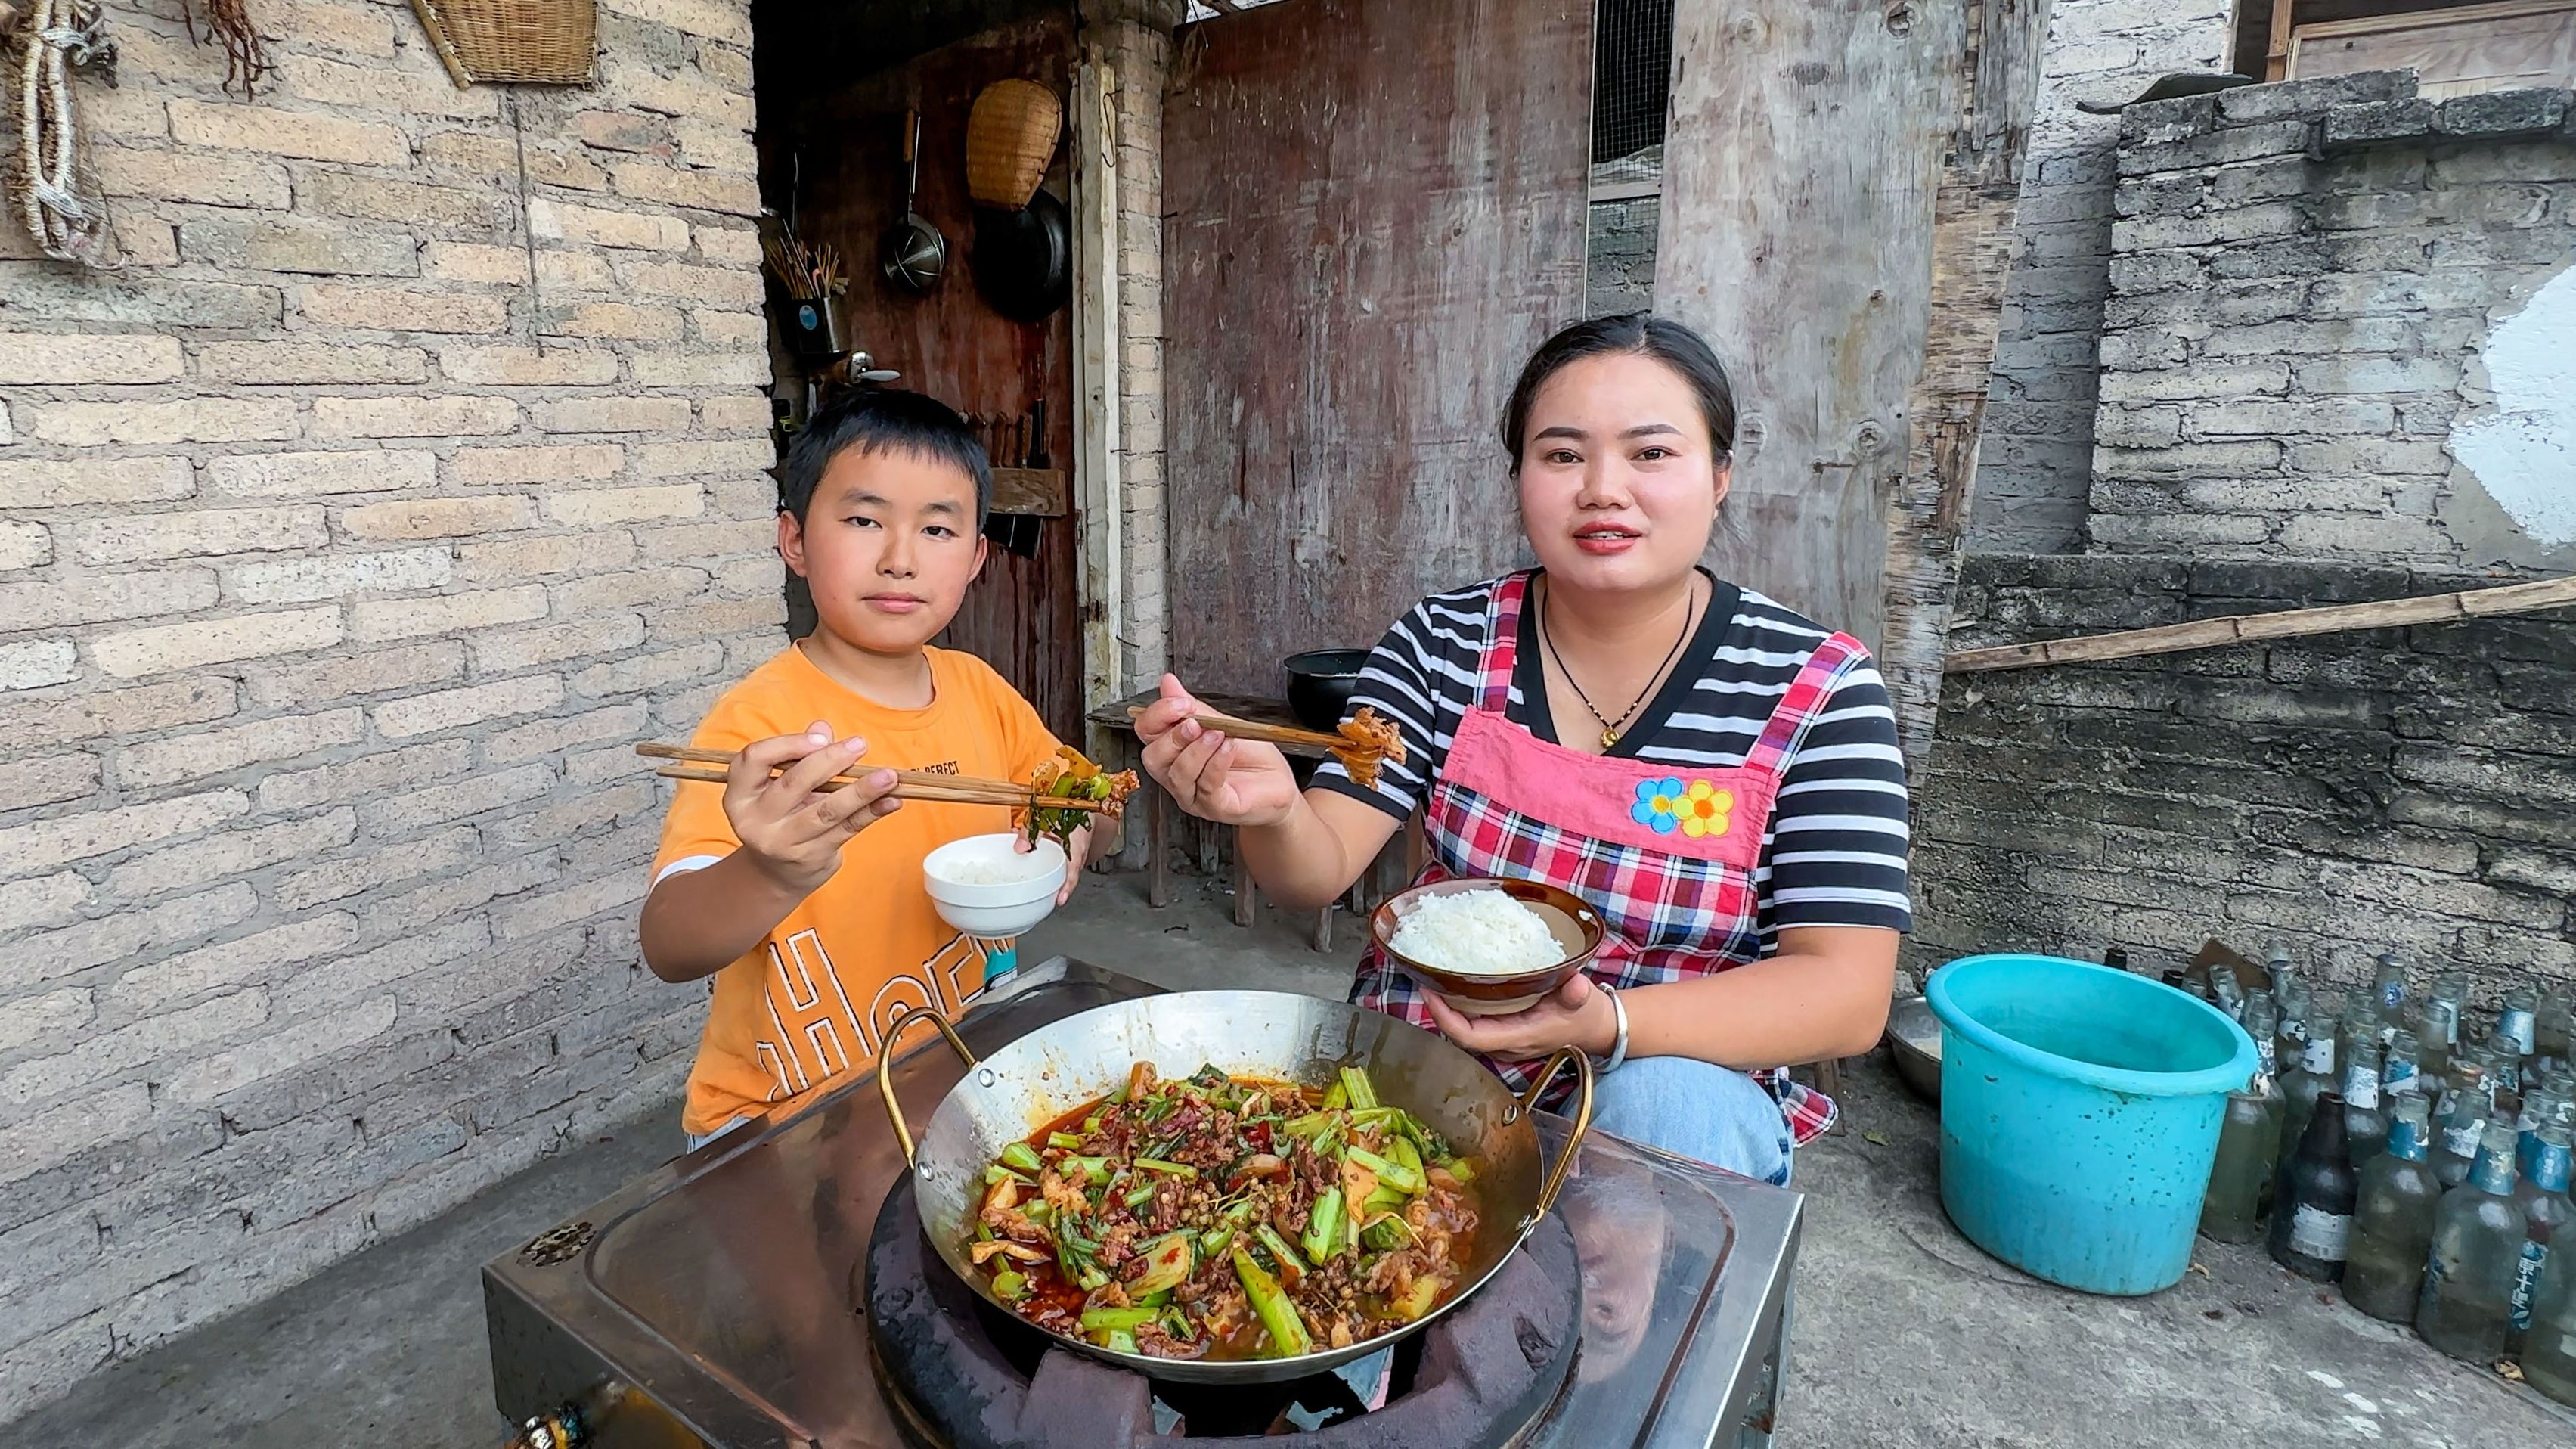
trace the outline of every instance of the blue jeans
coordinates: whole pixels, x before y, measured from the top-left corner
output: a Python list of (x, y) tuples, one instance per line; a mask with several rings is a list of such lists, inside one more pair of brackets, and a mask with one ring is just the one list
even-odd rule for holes
[(1775, 1098), (1745, 1074), (1694, 1058), (1660, 1056), (1632, 1059), (1596, 1081), (1594, 1125), (1618, 1136), (1702, 1161), (1775, 1185), (1787, 1185), (1792, 1168), (1793, 1145), (1787, 1122)]

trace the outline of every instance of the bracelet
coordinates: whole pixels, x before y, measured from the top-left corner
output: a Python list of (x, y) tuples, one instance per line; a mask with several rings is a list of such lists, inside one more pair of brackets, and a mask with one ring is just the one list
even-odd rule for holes
[(1609, 998), (1613, 1007), (1616, 1026), (1613, 1048), (1607, 1057), (1595, 1062), (1595, 1075), (1605, 1074), (1615, 1070), (1624, 1063), (1629, 1047), (1630, 1025), (1624, 1002), (1616, 991), (1606, 987), (1599, 987), (1603, 994)]

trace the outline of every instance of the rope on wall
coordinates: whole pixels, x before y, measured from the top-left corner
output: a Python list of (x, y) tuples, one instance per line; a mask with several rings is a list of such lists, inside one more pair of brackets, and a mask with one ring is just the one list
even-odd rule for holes
[(105, 202), (83, 174), (69, 75), (74, 68), (114, 65), (114, 44), (106, 38), (104, 16), (96, 0), (27, 0), (25, 28), (19, 37), (17, 115), (19, 148), (13, 181), (21, 215), (32, 237), (47, 256), (109, 270), (118, 264)]

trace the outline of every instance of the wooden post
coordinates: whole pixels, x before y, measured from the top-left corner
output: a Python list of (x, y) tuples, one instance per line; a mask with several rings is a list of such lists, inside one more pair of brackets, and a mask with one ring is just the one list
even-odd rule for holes
[[(1091, 46), (1076, 69), (1073, 85), (1073, 369), (1080, 404), (1075, 416), (1074, 491), (1078, 505), (1077, 605), (1081, 622), (1082, 673), (1086, 710), (1122, 697), (1122, 657), (1116, 629), (1124, 615), (1121, 447), (1117, 140), (1111, 99), (1117, 80), (1099, 47)], [(1108, 729), (1095, 723), (1087, 744), (1092, 758), (1107, 758)]]
[(1168, 792), (1149, 779), (1142, 787), (1149, 797), (1148, 816), (1148, 879), (1147, 900), (1150, 907), (1161, 910), (1169, 902), (1169, 828), (1172, 805)]
[(2294, 0), (2272, 0), (2264, 78), (2268, 83), (2287, 79), (2288, 61), (2292, 37)]

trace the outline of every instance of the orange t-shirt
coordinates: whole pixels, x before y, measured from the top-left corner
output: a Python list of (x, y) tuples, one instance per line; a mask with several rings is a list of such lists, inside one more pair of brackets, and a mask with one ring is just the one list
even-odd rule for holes
[[(907, 801), (893, 814), (864, 828), (843, 848), (841, 869), (776, 926), (753, 951), (715, 973), (711, 1008), (687, 1088), (682, 1126), (691, 1133), (711, 1133), (738, 1117), (794, 1110), (822, 1087), (873, 1065), (890, 1022), (912, 1005), (933, 1005), (954, 1016), (983, 988), (988, 947), (955, 931), (938, 916), (923, 887), (922, 860), (935, 847), (966, 836), (1010, 830), (1014, 824), (1006, 808)], [(696, 746), (731, 751), (758, 739), (803, 732), (813, 720), (828, 720), (836, 739), (857, 735), (870, 745), (858, 766), (933, 770), (1025, 781), (1059, 746), (1030, 705), (985, 662), (969, 654), (927, 648), (934, 686), (933, 704), (917, 711), (886, 708), (831, 680), (792, 644), (718, 699), (692, 738)], [(653, 867), (653, 878), (714, 863), (740, 846), (724, 811), (720, 784), (679, 783)]]

